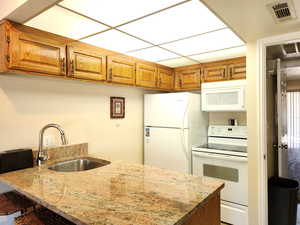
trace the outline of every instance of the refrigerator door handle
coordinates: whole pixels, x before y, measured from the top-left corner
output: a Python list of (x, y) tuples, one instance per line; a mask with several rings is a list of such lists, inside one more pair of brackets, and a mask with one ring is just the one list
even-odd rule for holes
[(181, 140), (183, 148), (184, 154), (185, 155), (187, 160), (190, 161), (189, 158), (190, 158), (188, 152), (188, 146), (186, 146), (185, 133), (185, 119), (188, 112), (190, 101), (189, 103), (189, 98), (187, 101), (186, 108), (183, 115), (182, 125), (181, 130)]

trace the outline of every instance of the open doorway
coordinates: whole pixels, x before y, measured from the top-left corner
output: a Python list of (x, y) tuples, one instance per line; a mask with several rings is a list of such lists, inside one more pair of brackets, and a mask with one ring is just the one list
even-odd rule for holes
[[(294, 83), (294, 88), (288, 87), (291, 89), (290, 90), (287, 94), (287, 140), (289, 148), (288, 159), (288, 177), (292, 179), (297, 180), (300, 184), (300, 87), (296, 88)], [(300, 191), (298, 194), (298, 202), (300, 199)]]
[[(276, 176), (297, 180), (300, 184), (300, 52), (300, 43), (295, 41), (267, 47), (266, 51), (267, 59), (266, 83), (267, 103), (266, 109), (267, 113), (267, 154), (268, 158), (267, 169), (268, 178)], [(297, 217), (297, 224), (300, 224), (300, 215)], [(300, 200), (300, 196), (298, 192), (298, 201)], [(298, 212), (300, 214), (300, 206)], [(270, 201), (268, 205), (272, 204)]]

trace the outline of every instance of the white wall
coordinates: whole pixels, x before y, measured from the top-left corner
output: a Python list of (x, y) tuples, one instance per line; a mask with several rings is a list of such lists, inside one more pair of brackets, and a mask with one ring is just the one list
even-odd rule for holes
[(247, 95), (246, 95), (248, 130), (248, 161), (249, 181), (249, 185), (248, 187), (249, 191), (248, 195), (249, 199), (249, 225), (259, 225), (259, 192), (260, 192), (258, 183), (259, 179), (259, 163), (258, 159), (260, 150), (257, 136), (258, 130), (258, 121), (257, 112), (258, 110), (257, 105), (258, 101), (257, 90), (257, 81), (258, 77), (257, 72), (257, 53), (256, 49), (257, 47), (256, 42), (247, 43)]
[(231, 119), (237, 119), (238, 123), (238, 125), (245, 126), (247, 125), (247, 117), (246, 112), (210, 112), (209, 115), (209, 125), (228, 125), (228, 120)]
[[(130, 162), (142, 163), (143, 153), (143, 89), (112, 86), (89, 82), (73, 81), (54, 78), (14, 75), (0, 75), (0, 151), (5, 150), (26, 147), (36, 147), (38, 144), (38, 134), (40, 129), (45, 125), (49, 123), (59, 123), (65, 130), (70, 143), (75, 143), (88, 142), (90, 151), (103, 153), (113, 160), (124, 160)], [(126, 98), (126, 114), (125, 119), (113, 120), (110, 119), (110, 96), (121, 96)], [(49, 134), (53, 133), (58, 142), (59, 138), (56, 131), (52, 129), (47, 132)]]

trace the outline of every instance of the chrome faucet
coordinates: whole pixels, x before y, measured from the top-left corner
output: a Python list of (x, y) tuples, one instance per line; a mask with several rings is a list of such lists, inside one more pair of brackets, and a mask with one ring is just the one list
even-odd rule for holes
[(67, 143), (67, 141), (64, 130), (57, 124), (49, 124), (45, 126), (40, 130), (39, 137), (39, 146), (37, 160), (37, 165), (39, 166), (44, 163), (43, 162), (47, 161), (49, 157), (48, 158), (48, 154), (46, 150), (46, 149), (43, 148), (43, 144), (44, 132), (49, 128), (56, 128), (60, 133), (61, 137), (62, 145), (66, 145)]

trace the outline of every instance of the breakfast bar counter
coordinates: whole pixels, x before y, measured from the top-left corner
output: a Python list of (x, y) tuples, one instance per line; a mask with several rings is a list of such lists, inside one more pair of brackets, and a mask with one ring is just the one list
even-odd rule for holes
[(21, 170), (3, 174), (0, 175), (0, 181), (9, 185), (17, 191), (45, 207), (53, 211), (76, 224), (87, 225), (179, 225), (183, 224), (198, 225), (220, 225), (220, 192), (224, 185), (222, 182), (214, 179), (199, 177), (142, 165), (126, 163), (117, 161), (102, 167), (80, 172), (59, 172), (48, 169), (48, 165)]

